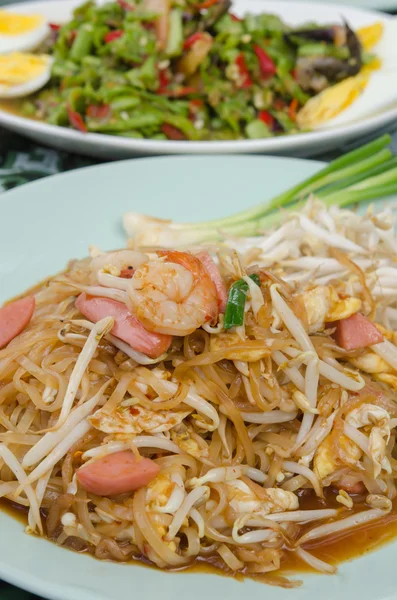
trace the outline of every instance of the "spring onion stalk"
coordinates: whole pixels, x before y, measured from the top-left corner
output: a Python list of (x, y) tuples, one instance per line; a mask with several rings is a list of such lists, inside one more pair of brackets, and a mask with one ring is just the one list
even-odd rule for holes
[[(216, 220), (197, 223), (175, 224), (175, 228), (206, 229), (222, 228), (256, 219), (272, 212), (272, 211), (299, 199), (305, 198), (314, 191), (338, 179), (335, 174), (343, 172), (346, 177), (362, 172), (378, 164), (383, 162), (387, 163), (392, 155), (391, 151), (387, 151), (379, 157), (379, 153), (385, 149), (391, 142), (391, 136), (387, 134), (375, 140), (334, 160), (314, 175), (274, 198), (249, 209), (228, 217)], [(348, 167), (354, 167), (351, 171), (347, 170)], [(333, 179), (329, 177), (333, 174)]]
[[(232, 327), (243, 325), (246, 299), (248, 291), (248, 284), (242, 279), (235, 282), (230, 288), (225, 312), (224, 323), (224, 327), (226, 330)], [(249, 276), (259, 287), (260, 281), (258, 274), (254, 274)]]
[(327, 186), (316, 191), (316, 196), (318, 199), (322, 199), (322, 197), (334, 192), (345, 189), (350, 186), (372, 177), (380, 174), (394, 167), (397, 167), (397, 156), (385, 162), (376, 165), (366, 171), (352, 175), (341, 181), (337, 181)]
[(327, 166), (309, 178), (271, 200), (226, 218), (198, 223), (185, 223), (161, 222), (133, 213), (126, 215), (124, 223), (127, 231), (131, 236), (138, 236), (140, 245), (158, 245), (165, 246), (185, 245), (219, 241), (228, 237), (258, 235), (266, 229), (279, 224), (286, 215), (299, 211), (313, 192), (327, 206), (335, 205), (340, 207), (397, 194), (397, 157), (386, 147), (391, 141), (390, 135), (386, 135), (333, 161)]

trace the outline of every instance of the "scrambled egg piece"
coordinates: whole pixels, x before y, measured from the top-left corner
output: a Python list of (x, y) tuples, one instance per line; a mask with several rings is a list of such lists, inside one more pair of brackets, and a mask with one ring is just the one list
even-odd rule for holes
[(263, 516), (269, 514), (293, 510), (299, 509), (299, 502), (298, 498), (294, 493), (277, 488), (270, 488), (264, 489), (267, 499), (258, 499), (246, 484), (240, 480), (227, 481), (228, 491), (228, 497), (229, 503), (236, 513), (251, 513)]
[(112, 413), (108, 414), (104, 409), (100, 409), (93, 414), (90, 418), (91, 424), (97, 429), (106, 433), (125, 433), (138, 434), (142, 432), (147, 432), (156, 433), (168, 431), (183, 421), (183, 419), (189, 415), (191, 411), (151, 411), (139, 406), (120, 406)]
[(319, 286), (302, 294), (302, 299), (306, 310), (309, 327), (309, 333), (315, 333), (322, 330), (326, 322), (332, 322), (349, 317), (359, 311), (362, 304), (360, 299), (353, 297), (349, 297), (345, 299), (340, 299), (335, 289), (331, 286)]
[(170, 473), (160, 473), (148, 486), (147, 496), (147, 500), (149, 504), (149, 509), (152, 510), (159, 506), (161, 507), (166, 505), (174, 489), (176, 484), (171, 481)]
[[(329, 434), (316, 450), (314, 457), (314, 471), (319, 480), (321, 481), (334, 472), (337, 468), (341, 466), (334, 454), (331, 437)], [(357, 462), (360, 458), (362, 453), (359, 447), (352, 442), (345, 436), (341, 435), (339, 439), (339, 443), (343, 448), (346, 454), (352, 462)]]
[(186, 428), (186, 430), (182, 432), (176, 431), (171, 431), (171, 440), (183, 451), (192, 456), (196, 458), (204, 457), (208, 457), (208, 449), (200, 447), (196, 440), (191, 437), (189, 432)]
[(369, 350), (360, 356), (355, 358), (350, 358), (349, 361), (352, 365), (364, 372), (371, 374), (388, 373), (392, 371), (391, 367), (380, 357), (375, 353)]

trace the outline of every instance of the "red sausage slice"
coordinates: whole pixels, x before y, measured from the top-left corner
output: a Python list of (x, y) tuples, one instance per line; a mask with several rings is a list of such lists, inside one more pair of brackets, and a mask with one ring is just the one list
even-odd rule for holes
[(75, 304), (79, 311), (91, 321), (95, 323), (108, 316), (115, 318), (115, 324), (111, 332), (115, 336), (127, 343), (135, 350), (143, 353), (153, 358), (157, 358), (169, 348), (172, 340), (172, 336), (150, 332), (146, 330), (140, 322), (128, 309), (123, 303), (108, 298), (88, 296), (83, 292), (77, 299)]
[(384, 339), (382, 335), (375, 325), (359, 312), (347, 318), (339, 321), (338, 321), (336, 326), (335, 339), (338, 345), (346, 350), (354, 350), (363, 348), (382, 342)]
[(224, 313), (225, 311), (228, 298), (227, 290), (216, 264), (208, 252), (204, 251), (196, 255), (203, 265), (205, 269), (215, 285), (218, 299), (218, 308), (220, 313)]
[(131, 492), (147, 485), (156, 477), (160, 470), (160, 468), (155, 462), (148, 458), (143, 458), (137, 459), (131, 451), (123, 451), (108, 455), (82, 467), (77, 472), (77, 478), (81, 486), (90, 493), (100, 496), (111, 496)]
[(3, 348), (19, 334), (20, 334), (30, 321), (34, 312), (35, 306), (35, 299), (33, 296), (29, 296), (10, 303), (0, 309), (0, 348)]

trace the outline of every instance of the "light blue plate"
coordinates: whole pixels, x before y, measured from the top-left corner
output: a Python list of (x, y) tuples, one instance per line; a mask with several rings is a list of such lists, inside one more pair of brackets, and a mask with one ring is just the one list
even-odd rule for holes
[[(225, 216), (271, 197), (312, 174), (321, 167), (321, 163), (290, 159), (266, 157), (202, 157), (152, 158), (115, 163), (59, 175), (22, 187), (0, 196), (0, 302), (18, 293), (41, 279), (62, 269), (69, 259), (86, 255), (88, 245), (95, 244), (104, 249), (121, 247), (126, 242), (121, 228), (121, 215), (129, 209), (176, 220), (196, 220)], [(144, 567), (103, 562), (59, 548), (47, 541), (25, 535), (21, 523), (0, 512), (0, 578), (51, 600), (185, 600), (240, 599), (295, 600), (383, 600), (396, 598), (396, 545), (391, 545), (351, 563), (343, 565), (336, 576), (306, 576), (303, 587), (293, 590), (281, 590), (248, 580), (243, 583), (218, 575), (195, 573), (166, 573)]]

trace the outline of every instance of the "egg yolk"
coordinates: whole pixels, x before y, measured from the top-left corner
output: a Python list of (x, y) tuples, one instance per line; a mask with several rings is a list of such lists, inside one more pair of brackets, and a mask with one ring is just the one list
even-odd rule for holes
[(8, 55), (0, 55), (0, 84), (9, 86), (14, 85), (18, 85), (34, 79), (42, 74), (48, 65), (48, 61), (46, 57), (36, 55), (19, 53), (13, 53)]
[(7, 12), (0, 10), (0, 35), (9, 36), (17, 36), (31, 31), (36, 29), (42, 24), (44, 20), (42, 16), (33, 14), (31, 15), (25, 15)]

